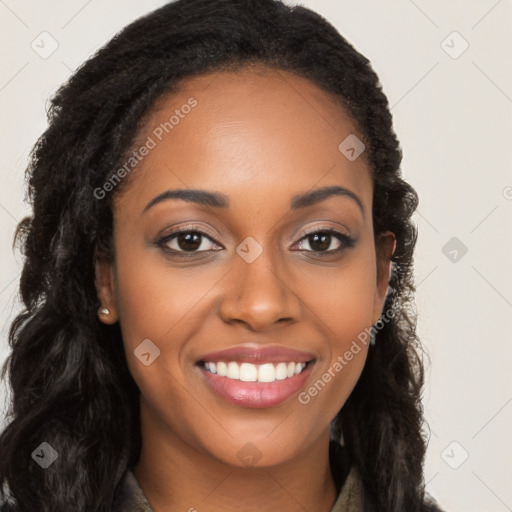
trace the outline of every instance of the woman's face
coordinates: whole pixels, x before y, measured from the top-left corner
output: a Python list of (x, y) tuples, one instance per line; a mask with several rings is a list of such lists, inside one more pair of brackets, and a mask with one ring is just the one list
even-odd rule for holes
[[(257, 465), (266, 466), (289, 460), (326, 434), (330, 424), (351, 393), (364, 367), (368, 346), (359, 336), (380, 317), (389, 278), (389, 264), (376, 258), (372, 220), (372, 183), (366, 162), (354, 136), (362, 137), (336, 101), (309, 81), (283, 71), (242, 71), (234, 73), (215, 73), (187, 80), (180, 91), (159, 104), (140, 133), (136, 147), (137, 168), (127, 161), (130, 183), (114, 200), (115, 265), (98, 265), (101, 301), (111, 310), (109, 322), (120, 321), (129, 368), (141, 391), (141, 410), (143, 425), (174, 443), (178, 442), (232, 465), (246, 465), (248, 455)], [(204, 192), (203, 202), (191, 195), (173, 199), (169, 193), (187, 189)], [(394, 250), (392, 234), (381, 239), (388, 256)], [(339, 193), (313, 194), (328, 186)], [(299, 363), (310, 361), (300, 374)], [(185, 233), (173, 235), (178, 228), (185, 228)], [(232, 348), (229, 354), (212, 354)]]

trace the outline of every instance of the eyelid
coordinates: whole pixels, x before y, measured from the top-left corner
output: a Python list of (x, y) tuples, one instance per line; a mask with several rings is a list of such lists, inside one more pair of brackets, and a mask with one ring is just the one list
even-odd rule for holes
[(206, 227), (195, 224), (186, 224), (172, 229), (169, 233), (164, 235), (158, 236), (158, 239), (169, 239), (173, 237), (182, 232), (196, 232), (207, 236), (211, 238), (213, 242), (218, 243), (217, 241), (218, 235), (213, 232), (213, 231)]
[(328, 231), (338, 232), (341, 235), (345, 236), (350, 237), (349, 230), (345, 228), (346, 231), (341, 231), (340, 228), (335, 228), (331, 226), (326, 226), (318, 225), (313, 227), (307, 228), (298, 234), (299, 240), (311, 234), (314, 234), (319, 232)]

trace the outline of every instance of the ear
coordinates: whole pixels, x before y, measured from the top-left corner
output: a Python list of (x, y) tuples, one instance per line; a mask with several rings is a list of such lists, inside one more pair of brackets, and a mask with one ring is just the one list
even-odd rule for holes
[(373, 324), (375, 324), (379, 318), (382, 312), (387, 294), (389, 282), (391, 275), (391, 258), (396, 248), (396, 241), (394, 233), (387, 231), (379, 235), (376, 241), (377, 266), (376, 290), (375, 295), (373, 315)]
[(115, 280), (114, 263), (104, 258), (99, 257), (96, 252), (95, 257), (95, 285), (100, 303), (100, 307), (98, 311), (98, 316), (103, 323), (111, 325), (115, 323), (118, 319)]

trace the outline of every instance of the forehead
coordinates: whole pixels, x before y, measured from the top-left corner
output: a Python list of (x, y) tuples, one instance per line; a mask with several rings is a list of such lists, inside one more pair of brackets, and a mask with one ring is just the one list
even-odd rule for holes
[(131, 179), (127, 194), (121, 194), (121, 201), (135, 191), (141, 201), (149, 201), (164, 190), (176, 188), (197, 188), (221, 191), (229, 196), (231, 208), (253, 206), (277, 201), (289, 203), (290, 197), (310, 189), (332, 185), (340, 185), (356, 193), (363, 202), (371, 202), (372, 183), (364, 155), (351, 162), (338, 147), (349, 135), (363, 138), (336, 98), (308, 80), (286, 71), (254, 67), (239, 71), (211, 73), (185, 80), (178, 91), (161, 98), (151, 111), (137, 137), (136, 150), (144, 145), (152, 147), (139, 161)]

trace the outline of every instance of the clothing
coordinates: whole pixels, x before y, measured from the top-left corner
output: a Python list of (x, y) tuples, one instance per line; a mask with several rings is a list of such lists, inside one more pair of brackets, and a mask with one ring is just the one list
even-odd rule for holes
[[(329, 451), (331, 469), (336, 486), (338, 497), (333, 507), (330, 512), (372, 512), (371, 508), (365, 507), (364, 502), (364, 493), (359, 477), (355, 468), (350, 468), (346, 454), (342, 446), (338, 443), (330, 440)], [(153, 512), (152, 508), (144, 494), (135, 476), (129, 468), (123, 476), (117, 491), (114, 506), (111, 512)]]
[[(370, 503), (370, 499), (365, 494), (361, 480), (355, 467), (351, 467), (344, 447), (340, 445), (337, 441), (331, 440), (329, 446), (329, 457), (332, 474), (336, 485), (337, 499), (330, 512), (377, 512), (376, 508)], [(118, 487), (112, 512), (154, 512), (143, 492), (135, 476), (131, 470), (127, 469)], [(443, 512), (431, 497), (427, 496), (425, 503), (425, 510), (432, 512)]]
[[(355, 467), (351, 467), (345, 450), (338, 442), (331, 440), (329, 446), (329, 456), (331, 471), (336, 485), (337, 499), (330, 512), (377, 512), (376, 508), (372, 505), (369, 498), (365, 493), (358, 473)], [(127, 468), (116, 490), (112, 512), (154, 512), (149, 502), (143, 492), (132, 470)], [(425, 511), (434, 512), (443, 512), (433, 500), (427, 496), (425, 503)], [(0, 512), (16, 512), (15, 505), (6, 500), (0, 503)]]

